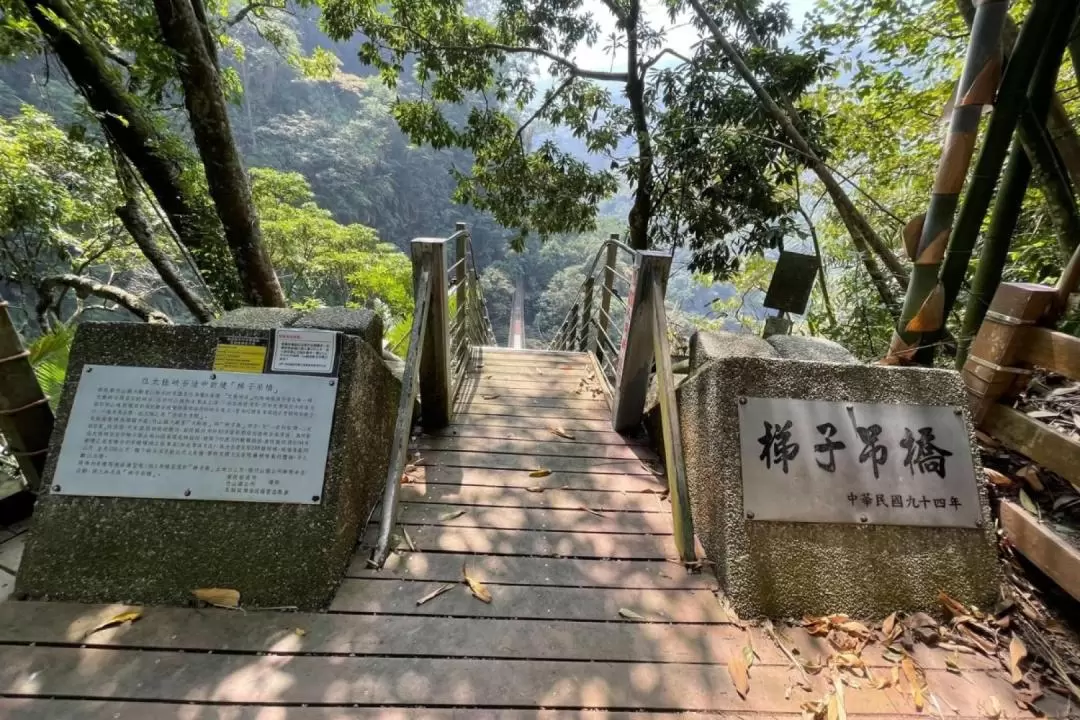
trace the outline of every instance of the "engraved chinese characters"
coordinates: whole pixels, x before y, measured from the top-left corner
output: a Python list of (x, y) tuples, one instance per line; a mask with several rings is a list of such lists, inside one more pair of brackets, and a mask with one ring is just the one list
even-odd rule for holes
[(740, 401), (740, 440), (745, 512), (754, 519), (808, 522), (847, 522), (913, 525), (974, 527), (979, 520), (980, 509), (967, 430), (961, 414), (949, 407), (832, 402), (765, 398), (745, 398)]
[(313, 377), (87, 365), (81, 378), (56, 469), (54, 492), (61, 494), (301, 503), (315, 503), (321, 495), (336, 392), (336, 380)]

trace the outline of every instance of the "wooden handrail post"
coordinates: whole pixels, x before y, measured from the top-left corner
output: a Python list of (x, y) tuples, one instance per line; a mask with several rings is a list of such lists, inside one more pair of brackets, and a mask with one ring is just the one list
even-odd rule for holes
[(580, 327), (578, 328), (577, 345), (577, 349), (582, 352), (586, 352), (590, 350), (590, 322), (593, 312), (593, 296), (594, 278), (591, 276), (585, 279), (583, 287), (584, 298), (583, 296)]
[(413, 268), (414, 291), (418, 288), (423, 269), (429, 270), (431, 278), (431, 295), (419, 371), (419, 390), (421, 402), (421, 423), (427, 429), (435, 429), (448, 425), (451, 415), (452, 393), (452, 381), (448, 305), (448, 282), (447, 275), (446, 238), (418, 238), (413, 240), (411, 245)]
[(973, 419), (976, 426), (982, 423), (990, 409), (1000, 400), (1007, 399), (1021, 388), (1030, 374), (1029, 370), (1016, 366), (1022, 356), (1024, 340), (1030, 327), (1037, 324), (1053, 306), (1057, 293), (1053, 287), (1024, 283), (1002, 283), (995, 293), (985, 318), (973, 343), (962, 373), (970, 397)]
[(53, 428), (54, 417), (46, 397), (41, 389), (29, 360), (29, 356), (10, 318), (7, 301), (0, 299), (0, 429), (17, 461), (29, 489), (33, 492), (39, 491), (47, 453), (48, 444)]
[(650, 370), (653, 362), (653, 347), (650, 284), (655, 279), (664, 296), (672, 257), (665, 252), (653, 251), (637, 252), (627, 304), (627, 310), (617, 367), (613, 404), (613, 428), (619, 432), (626, 432), (636, 428), (641, 423), (648, 387)]
[[(605, 262), (604, 276), (601, 294), (600, 309), (598, 320), (598, 335), (607, 333), (609, 323), (611, 299), (613, 290), (615, 271), (618, 255), (618, 247), (614, 244), (608, 244)], [(596, 346), (596, 354), (602, 365), (605, 351), (603, 345), (598, 342)], [(612, 233), (609, 239), (617, 241), (620, 236), (616, 233)]]

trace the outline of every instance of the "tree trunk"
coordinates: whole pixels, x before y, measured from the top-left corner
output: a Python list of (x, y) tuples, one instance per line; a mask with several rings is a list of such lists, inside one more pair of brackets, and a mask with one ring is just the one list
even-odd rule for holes
[(225, 237), (237, 269), (245, 302), (257, 306), (285, 307), (285, 298), (264, 245), (246, 174), (233, 138), (214, 52), (207, 42), (208, 30), (200, 20), (201, 0), (154, 0), (165, 43), (176, 53), (176, 68), (184, 89), (184, 98), (196, 144), (203, 162), (210, 191), (225, 232)]
[(647, 250), (649, 246), (649, 228), (653, 214), (653, 163), (651, 138), (647, 122), (644, 94), (644, 80), (638, 59), (638, 39), (637, 35), (640, 16), (640, 0), (632, 0), (627, 18), (627, 70), (628, 76), (625, 89), (631, 112), (638, 149), (638, 170), (633, 205), (629, 214), (629, 245), (636, 250)]
[(40, 284), (40, 291), (43, 297), (48, 297), (54, 287), (65, 287), (74, 289), (79, 296), (94, 295), (112, 301), (127, 309), (144, 321), (154, 324), (173, 324), (168, 316), (137, 296), (121, 288), (101, 283), (91, 278), (68, 273), (44, 278)]
[(734, 47), (726, 38), (720, 28), (707, 12), (700, 0), (690, 0), (691, 4), (737, 72), (753, 91), (768, 113), (780, 127), (797, 151), (805, 157), (808, 165), (823, 183), (854, 243), (858, 246), (857, 237), (877, 255), (886, 266), (897, 282), (903, 285), (907, 284), (907, 273), (902, 264), (859, 211), (826, 165), (814, 151), (789, 117), (757, 79)]
[(957, 369), (962, 369), (966, 361), (971, 340), (979, 330), (993, 296), (1000, 282), (1014, 229), (1021, 212), (1024, 198), (1032, 172), (1032, 165), (1018, 140), (1017, 140), (1012, 145), (1001, 188), (994, 208), (986, 238), (984, 242), (968, 299), (962, 324), (955, 363)]
[[(225, 309), (235, 308), (239, 302), (238, 283), (222, 239), (221, 226), (208, 202), (184, 183), (177, 159), (167, 149), (178, 142), (161, 129), (150, 112), (144, 109), (138, 100), (127, 92), (103, 54), (98, 40), (86, 30), (78, 16), (64, 0), (24, 0), (32, 18), (99, 120), (106, 135), (112, 139), (140, 173), (183, 243), (189, 248)], [(59, 18), (63, 26), (56, 25), (51, 17)]]
[(1001, 72), (1000, 38), (1004, 18), (1008, 9), (1008, 0), (986, 0), (978, 5), (973, 22), (967, 55), (956, 92), (956, 102), (938, 166), (927, 211), (920, 221), (914, 219), (904, 231), (908, 252), (914, 263), (903, 309), (884, 364), (901, 364), (913, 361), (922, 339), (942, 329), (946, 321), (944, 289), (937, 279), (948, 244), (955, 212), (976, 144), (983, 107), (993, 104)]
[(125, 203), (115, 209), (116, 214), (143, 254), (166, 284), (200, 323), (210, 322), (214, 317), (213, 311), (184, 280), (178, 270), (167, 255), (156, 243), (151, 229), (140, 209), (132, 187), (127, 168), (122, 165), (118, 170), (121, 186), (125, 195)]
[[(1007, 64), (997, 98), (972, 175), (972, 179), (966, 193), (948, 244), (947, 254), (941, 270), (940, 281), (944, 295), (943, 317), (948, 317), (954, 306), (967, 272), (973, 250), (992, 200), (997, 182), (1022, 110), (1026, 106), (1029, 85), (1051, 24), (1060, 16), (1060, 6), (1053, 0), (1036, 0), (1020, 31)], [(933, 357), (933, 349), (942, 335), (940, 330), (924, 337), (915, 358), (922, 364), (931, 364)]]

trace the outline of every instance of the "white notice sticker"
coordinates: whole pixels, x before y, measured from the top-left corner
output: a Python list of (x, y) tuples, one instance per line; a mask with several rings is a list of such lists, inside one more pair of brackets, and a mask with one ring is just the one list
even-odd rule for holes
[(271, 372), (295, 372), (328, 374), (333, 372), (336, 352), (336, 331), (280, 329), (276, 331), (271, 366)]

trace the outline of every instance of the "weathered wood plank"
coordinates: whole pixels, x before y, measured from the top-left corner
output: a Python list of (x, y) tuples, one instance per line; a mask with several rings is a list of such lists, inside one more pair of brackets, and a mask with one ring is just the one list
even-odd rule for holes
[(1002, 524), (1011, 543), (1026, 557), (1056, 582), (1063, 589), (1076, 599), (1080, 601), (1080, 551), (1070, 543), (1060, 537), (1036, 518), (1012, 502), (1002, 501), (1000, 505), (1000, 515)]
[(610, 419), (568, 418), (556, 418), (555, 422), (551, 418), (535, 415), (521, 415), (517, 416), (497, 415), (472, 411), (465, 412), (457, 410), (452, 420), (452, 426), (463, 426), (461, 425), (493, 427), (532, 428), (545, 429), (551, 425), (556, 424), (568, 430), (575, 431), (590, 431), (613, 432)]
[[(789, 669), (779, 666), (754, 667), (750, 694), (744, 701), (736, 693), (724, 665), (621, 663), (405, 658), (334, 658), (300, 656), (198, 655), (177, 652), (40, 647), (0, 647), (0, 690), (9, 695), (78, 697), (87, 700), (112, 698), (121, 699), (273, 704), (277, 703), (386, 706), (435, 705), (466, 708), (538, 707), (564, 709), (643, 708), (665, 710), (768, 712), (792, 711), (804, 698), (785, 699)], [(962, 677), (928, 670), (927, 683), (945, 704), (964, 708), (976, 706), (972, 698), (1011, 698), (1014, 692), (1005, 680), (986, 673), (967, 673)], [(899, 689), (875, 690), (867, 686), (845, 689), (847, 713), (895, 714), (901, 709), (911, 713), (910, 702)], [(824, 678), (814, 678), (818, 696), (824, 691)]]
[(522, 377), (513, 373), (499, 374), (481, 369), (477, 371), (467, 372), (463, 382), (464, 386), (486, 386), (494, 388), (522, 389), (526, 390), (541, 389), (573, 392), (582, 386), (586, 381), (585, 377), (577, 379), (560, 377), (552, 378), (529, 376)]
[(448, 466), (420, 467), (409, 473), (417, 481), (413, 484), (419, 489), (427, 485), (443, 484), (459, 486), (473, 485), (517, 489), (535, 488), (556, 489), (568, 488), (574, 490), (626, 492), (649, 492), (662, 493), (667, 488), (663, 478), (640, 475), (622, 475), (591, 473), (556, 473), (544, 478), (532, 478), (520, 470), (507, 470), (463, 468)]
[(454, 414), (489, 415), (541, 418), (564, 420), (610, 420), (610, 413), (606, 407), (598, 407), (594, 409), (584, 408), (569, 408), (527, 407), (509, 402), (503, 403), (496, 400), (490, 402), (481, 400), (454, 404)]
[[(452, 424), (437, 431), (420, 435), (419, 438), (484, 438), (541, 441), (556, 437), (549, 428), (559, 426), (557, 422), (553, 422), (543, 427), (521, 427), (510, 425), (485, 425), (481, 424), (469, 425)], [(596, 445), (603, 444), (630, 446), (643, 450), (650, 447), (648, 439), (642, 436), (623, 436), (611, 431), (575, 430), (571, 431), (565, 428), (560, 428), (573, 435), (573, 439), (557, 438), (565, 443), (592, 444)]]
[[(621, 559), (660, 560), (676, 557), (674, 546), (670, 535), (659, 536), (634, 534), (550, 532), (503, 530), (484, 530), (469, 528), (435, 528), (428, 526), (415, 526), (406, 529), (417, 551), (558, 557), (594, 559), (617, 558)], [(363, 547), (374, 547), (378, 531), (368, 528), (363, 538)], [(403, 553), (409, 550), (407, 541), (402, 538), (398, 542), (397, 551)]]
[(1063, 477), (1080, 490), (1080, 443), (1013, 409), (1001, 404), (997, 404), (986, 413), (981, 429), (999, 440), (1007, 447), (1026, 456)]
[(1059, 373), (1075, 380), (1080, 378), (1080, 338), (1046, 328), (1032, 327), (1027, 330), (1020, 352), (1023, 361), (1029, 364)]
[(346, 572), (346, 577), (398, 577), (402, 579), (454, 582), (461, 581), (461, 566), (466, 563), (478, 576), (499, 584), (539, 584), (598, 587), (676, 589), (715, 589), (719, 586), (714, 575), (706, 572), (691, 573), (677, 563), (665, 561), (595, 560), (509, 556), (490, 556), (447, 553), (408, 552), (391, 556), (382, 570), (374, 570), (366, 563), (367, 555), (356, 554)]
[(4, 570), (0, 569), (0, 607), (3, 607), (3, 603), (10, 597), (14, 589), (15, 579), (14, 575)]
[[(698, 625), (655, 623), (523, 620), (426, 616), (374, 616), (345, 613), (245, 613), (181, 608), (29, 602), (0, 604), (0, 642), (81, 645), (198, 651), (403, 655), (421, 655), (443, 657), (523, 657), (558, 660), (725, 663), (732, 648), (744, 645), (749, 631), (759, 665), (786, 665), (787, 659), (763, 631), (755, 627), (744, 629), (736, 624)], [(826, 639), (811, 637), (800, 628), (785, 628), (786, 641), (806, 658), (829, 655)], [(949, 654), (918, 644), (913, 652), (919, 667), (942, 670)], [(141, 621), (86, 634), (119, 613), (136, 609), (143, 613)], [(955, 660), (963, 670), (995, 670), (997, 661), (974, 655), (960, 655)], [(875, 643), (864, 650), (862, 658), (870, 667), (891, 667)]]
[(505, 453), (519, 456), (538, 455), (556, 455), (564, 457), (600, 458), (604, 459), (656, 460), (656, 454), (646, 447), (621, 444), (594, 444), (575, 442), (562, 438), (549, 431), (544, 439), (491, 438), (435, 437), (418, 437), (414, 445), (421, 450), (447, 450), (461, 452)]
[(428, 449), (421, 452), (422, 460), (418, 465), (431, 466), (448, 466), (529, 471), (541, 468), (556, 472), (577, 472), (610, 473), (626, 475), (654, 475), (637, 457), (629, 459), (621, 458), (566, 456), (559, 454), (514, 454), (498, 452), (437, 450)]
[(602, 399), (567, 395), (511, 395), (507, 393), (497, 393), (464, 392), (458, 394), (456, 402), (457, 407), (465, 408), (480, 405), (496, 404), (531, 410), (538, 408), (567, 410), (572, 414), (583, 411), (607, 410), (606, 404)]
[[(646, 492), (623, 492), (589, 491), (558, 488), (541, 492), (532, 492), (527, 489), (470, 485), (457, 487), (453, 485), (410, 483), (402, 487), (401, 502), (412, 503), (433, 503), (445, 505), (483, 505), (525, 508), (552, 508), (579, 509), (584, 507), (598, 511), (627, 511), (669, 513), (669, 506), (661, 501), (658, 494)], [(522, 473), (526, 478), (523, 482), (538, 480), (551, 481), (557, 474), (538, 479), (529, 478), (527, 473)]]
[(443, 585), (437, 582), (359, 579), (345, 579), (330, 607), (330, 611), (471, 617), (620, 622), (619, 608), (630, 608), (644, 617), (644, 622), (724, 623), (730, 621), (710, 590), (664, 590), (605, 588), (578, 588), (520, 585), (496, 585), (487, 581), (483, 575), (471, 568), (469, 573), (485, 584), (493, 599), (490, 603), (479, 602), (463, 583), (433, 600), (418, 606), (415, 602)]
[(20, 565), (28, 534), (24, 533), (19, 535), (15, 536), (0, 544), (0, 569), (4, 569), (12, 573), (16, 573)]
[[(680, 713), (614, 712), (605, 710), (487, 709), (419, 708), (355, 707), (288, 707), (265, 705), (200, 704), (88, 700), (32, 699), (0, 699), (0, 717), (22, 720), (147, 720), (191, 720), (204, 718), (218, 720), (337, 720), (415, 720), (686, 720), (686, 715)], [(780, 714), (759, 714), (755, 714), (755, 720), (800, 720), (799, 713)], [(716, 720), (729, 717), (725, 714), (697, 713), (692, 720)]]
[(601, 513), (602, 517), (576, 509), (546, 509), (507, 507), (488, 507), (468, 505), (422, 504), (404, 503), (400, 509), (398, 523), (408, 526), (466, 527), (495, 529), (542, 530), (574, 532), (617, 532), (631, 534), (671, 534), (671, 520), (666, 514), (634, 512), (630, 513), (618, 512)]

